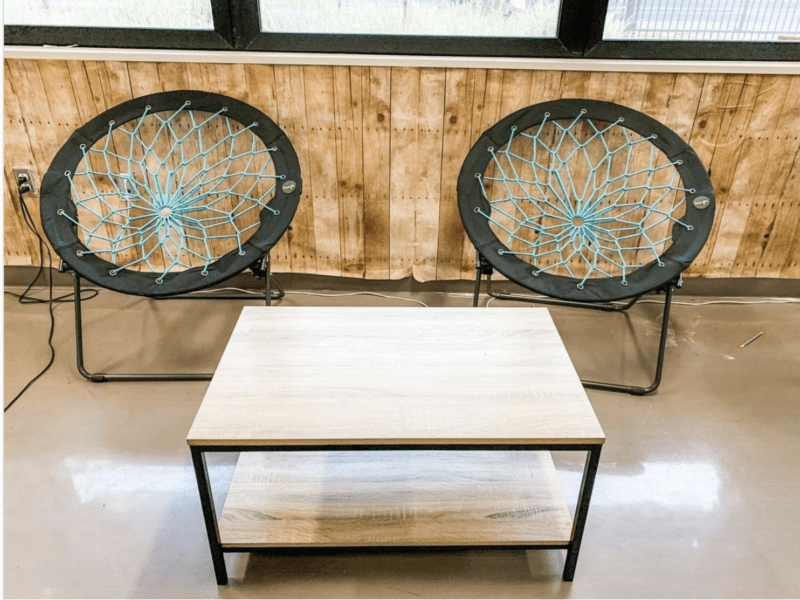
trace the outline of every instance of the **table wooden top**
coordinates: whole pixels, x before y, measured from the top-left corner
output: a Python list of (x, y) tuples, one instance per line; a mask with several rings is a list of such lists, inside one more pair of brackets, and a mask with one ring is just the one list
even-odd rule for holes
[(249, 445), (338, 446), (362, 444), (602, 444), (606, 438), (546, 308), (494, 308), (245, 307), (241, 315), (187, 437), (189, 445)]

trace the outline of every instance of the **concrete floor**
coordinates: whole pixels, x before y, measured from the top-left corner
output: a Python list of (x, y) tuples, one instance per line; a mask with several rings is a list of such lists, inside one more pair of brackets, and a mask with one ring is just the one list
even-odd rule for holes
[[(574, 583), (562, 583), (563, 551), (489, 551), (314, 554), (308, 556), (226, 555), (231, 584), (216, 586), (185, 437), (208, 383), (88, 383), (76, 373), (71, 304), (56, 308), (55, 365), (5, 414), (4, 545), (4, 591), (7, 598), (145, 598), (620, 597), (799, 597), (800, 589), (800, 304), (718, 304), (674, 306), (663, 383), (654, 395), (641, 397), (591, 390), (587, 391), (607, 437)], [(213, 370), (243, 303), (236, 301), (153, 301), (106, 292), (85, 303), (88, 367), (100, 370), (141, 369)], [(658, 332), (658, 304), (639, 304), (626, 317), (557, 307), (551, 310), (579, 373), (586, 378), (620, 378), (644, 384)], [(47, 362), (47, 314), (45, 306), (22, 306), (5, 296), (5, 403)], [(289, 294), (283, 305), (406, 305), (401, 301), (368, 296), (323, 298)], [(582, 461), (558, 454), (559, 473), (567, 495), (575, 495)], [(399, 293), (434, 305), (468, 306), (466, 295), (420, 291)], [(214, 486), (226, 486), (236, 457), (224, 455), (210, 466)], [(738, 346), (762, 330), (764, 335), (743, 349)], [(677, 299), (691, 304), (712, 299), (683, 296)], [(492, 301), (491, 311), (510, 305)]]

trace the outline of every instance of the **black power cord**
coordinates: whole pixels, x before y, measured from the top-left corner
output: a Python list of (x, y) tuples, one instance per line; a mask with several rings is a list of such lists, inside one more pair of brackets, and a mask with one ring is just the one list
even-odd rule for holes
[[(75, 301), (72, 293), (53, 298), (53, 281), (52, 272), (49, 273), (48, 282), (48, 296), (45, 300), (27, 295), (42, 275), (45, 269), (44, 256), (46, 251), (48, 261), (47, 265), (48, 269), (52, 269), (52, 255), (50, 249), (37, 229), (33, 218), (25, 201), (25, 194), (32, 192), (31, 184), (26, 176), (20, 176), (17, 181), (17, 187), (21, 210), (25, 223), (38, 240), (39, 260), (39, 267), (35, 277), (21, 295), (10, 292), (3, 292), (17, 298), (20, 304), (47, 304), (50, 321), (50, 328), (48, 336), (48, 346), (50, 350), (50, 358), (46, 366), (24, 386), (22, 390), (4, 407), (4, 413), (29, 389), (31, 385), (46, 373), (54, 363), (55, 357), (55, 350), (52, 344), (55, 326), (54, 310), (56, 303)], [(91, 299), (98, 294), (97, 290), (88, 289), (89, 294), (85, 299)]]

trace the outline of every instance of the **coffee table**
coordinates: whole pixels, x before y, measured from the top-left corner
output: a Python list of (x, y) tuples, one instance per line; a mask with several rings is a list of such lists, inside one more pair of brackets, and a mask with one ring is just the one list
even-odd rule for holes
[[(228, 583), (223, 553), (314, 548), (371, 548), (394, 547), (566, 549), (563, 580), (573, 579), (604, 436), (601, 427), (546, 308), (494, 308), (245, 307), (241, 315), (186, 439), (191, 450), (217, 583)], [(582, 451), (587, 457), (573, 518), (564, 499), (549, 451)], [(216, 515), (206, 461), (206, 453), (240, 451), (238, 463), (220, 517)]]

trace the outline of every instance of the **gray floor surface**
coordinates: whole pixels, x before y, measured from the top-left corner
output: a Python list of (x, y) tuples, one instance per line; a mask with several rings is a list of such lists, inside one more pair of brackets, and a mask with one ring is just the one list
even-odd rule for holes
[[(4, 416), (4, 592), (6, 598), (286, 598), (800, 597), (800, 314), (800, 304), (768, 304), (761, 298), (681, 297), (673, 310), (663, 384), (656, 393), (645, 397), (591, 390), (587, 392), (607, 436), (574, 583), (561, 582), (564, 552), (515, 550), (367, 553), (317, 553), (306, 556), (235, 554), (226, 556), (231, 582), (222, 588), (215, 583), (186, 436), (207, 387), (205, 382), (159, 383), (89, 383), (76, 372), (71, 304), (56, 307), (55, 364)], [(214, 370), (243, 303), (239, 301), (153, 301), (104, 291), (85, 303), (87, 367), (99, 370)], [(659, 303), (635, 305), (628, 316), (562, 308), (550, 309), (580, 376), (646, 383), (658, 334)], [(48, 310), (42, 305), (21, 305), (6, 295), (4, 319), (4, 392), (6, 404), (47, 361)], [(373, 296), (318, 297), (291, 293), (280, 302), (285, 305), (421, 306), (408, 302)], [(435, 306), (468, 306), (471, 300), (464, 293), (416, 292), (396, 293)], [(562, 453), (555, 456), (566, 495), (575, 495), (582, 462)], [(223, 488), (231, 476), (236, 456), (224, 455), (210, 466), (213, 483)], [(491, 301), (489, 311), (518, 304)], [(744, 342), (763, 330), (763, 336), (741, 349)]]

